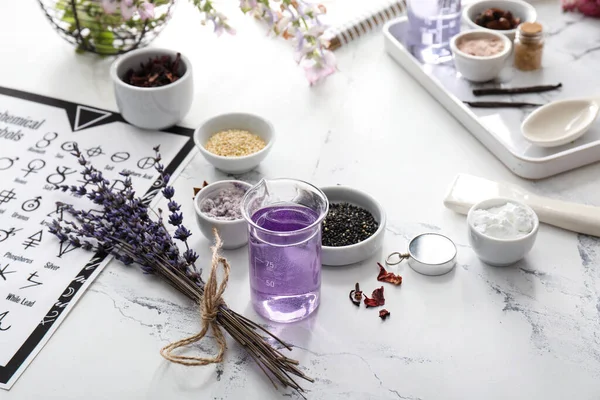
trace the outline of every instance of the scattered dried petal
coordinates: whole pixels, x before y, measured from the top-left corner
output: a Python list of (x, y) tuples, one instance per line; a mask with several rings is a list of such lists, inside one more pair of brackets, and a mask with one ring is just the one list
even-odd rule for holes
[(383, 282), (391, 283), (395, 285), (400, 285), (402, 282), (402, 277), (399, 275), (395, 274), (391, 272), (387, 272), (385, 268), (383, 267), (381, 263), (377, 263), (380, 269), (379, 276), (378, 274), (377, 280)]
[(384, 320), (389, 316), (392, 314), (386, 309), (383, 309), (379, 311), (379, 317), (383, 320)]
[(194, 194), (194, 198), (200, 190), (208, 185), (208, 182), (206, 181), (204, 181), (202, 187), (198, 188), (199, 187), (195, 187), (193, 188)]
[(383, 286), (379, 288), (374, 290), (372, 294), (372, 298), (368, 298), (365, 294), (365, 298), (364, 302), (367, 307), (374, 307), (381, 306), (385, 304), (384, 293), (383, 295), (384, 290)]

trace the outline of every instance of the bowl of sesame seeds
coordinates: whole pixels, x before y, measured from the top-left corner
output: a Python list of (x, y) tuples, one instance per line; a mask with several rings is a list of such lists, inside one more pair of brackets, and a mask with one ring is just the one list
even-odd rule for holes
[(245, 113), (230, 113), (220, 115), (209, 119), (196, 129), (194, 136), (195, 143), (207, 161), (221, 171), (232, 174), (241, 174), (256, 168), (266, 157), (274, 142), (274, 130), (272, 125), (265, 119), (256, 115)]
[(386, 222), (386, 214), (379, 202), (369, 194), (347, 186), (332, 186), (320, 188), (329, 200), (329, 211), (322, 223), (322, 265), (339, 266), (353, 264), (363, 261), (371, 257), (380, 250), (383, 244)]

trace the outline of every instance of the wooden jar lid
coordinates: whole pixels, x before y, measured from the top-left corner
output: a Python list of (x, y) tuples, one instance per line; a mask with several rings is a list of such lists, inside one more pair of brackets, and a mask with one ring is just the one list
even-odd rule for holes
[(542, 32), (542, 26), (540, 23), (534, 22), (523, 22), (519, 27), (520, 31), (524, 34), (529, 35), (534, 35), (538, 34)]

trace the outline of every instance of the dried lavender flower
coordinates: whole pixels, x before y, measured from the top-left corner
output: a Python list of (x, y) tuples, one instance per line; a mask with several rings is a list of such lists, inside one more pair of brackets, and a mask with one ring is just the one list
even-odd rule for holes
[[(136, 197), (129, 174), (124, 173), (123, 188), (119, 190), (85, 159), (76, 144), (72, 152), (82, 167), (83, 186), (57, 185), (58, 190), (86, 196), (93, 203), (99, 206), (101, 210), (77, 210), (71, 206), (62, 204), (67, 217), (53, 220), (48, 230), (63, 243), (67, 242), (76, 247), (101, 254), (111, 254), (125, 265), (138, 264), (143, 272), (160, 276), (195, 302), (200, 302), (204, 293), (205, 283), (201, 277), (202, 270), (196, 267), (197, 253), (189, 248), (188, 240), (192, 233), (184, 226), (179, 204), (172, 200), (175, 193), (174, 188), (168, 185), (170, 178), (161, 162), (159, 147), (155, 147), (155, 168), (160, 174), (164, 186), (162, 193), (169, 201), (167, 206), (169, 210), (168, 223), (177, 227), (172, 237), (163, 223), (163, 211), (158, 209), (156, 221), (150, 217), (149, 200)], [(292, 375), (313, 382), (296, 367), (297, 362), (285, 356), (258, 332), (266, 333), (280, 345), (291, 351), (291, 347), (254, 322), (231, 310), (224, 303), (220, 303), (214, 320), (245, 348), (275, 386), (276, 381), (299, 392), (303, 391)], [(181, 252), (175, 241), (180, 242), (185, 249)], [(217, 362), (216, 356), (208, 362)]]

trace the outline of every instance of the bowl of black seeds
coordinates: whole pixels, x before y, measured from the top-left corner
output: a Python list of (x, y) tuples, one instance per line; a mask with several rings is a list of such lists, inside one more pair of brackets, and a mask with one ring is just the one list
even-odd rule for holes
[(333, 186), (321, 188), (329, 201), (329, 211), (322, 223), (322, 264), (332, 266), (348, 265), (360, 262), (371, 257), (382, 247), (385, 229), (386, 219), (385, 212), (379, 203), (373, 197), (366, 193), (350, 187), (342, 186)]

